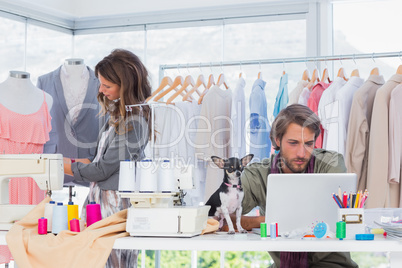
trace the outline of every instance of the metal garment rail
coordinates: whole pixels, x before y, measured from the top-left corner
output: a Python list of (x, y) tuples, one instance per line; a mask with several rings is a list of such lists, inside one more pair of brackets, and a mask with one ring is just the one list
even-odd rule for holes
[(336, 55), (327, 56), (307, 57), (283, 58), (271, 59), (251, 60), (231, 61), (211, 62), (195, 63), (173, 64), (160, 65), (160, 71), (171, 69), (188, 68), (215, 67), (231, 66), (254, 65), (273, 64), (298, 63), (302, 63), (324, 61), (338, 61), (345, 60), (368, 59), (383, 58), (394, 57), (398, 57), (402, 59), (402, 51), (397, 52), (374, 53), (360, 54)]

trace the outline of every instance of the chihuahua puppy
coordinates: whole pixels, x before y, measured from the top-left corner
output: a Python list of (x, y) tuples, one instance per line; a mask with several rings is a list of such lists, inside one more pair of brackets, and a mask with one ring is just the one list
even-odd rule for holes
[(244, 195), (240, 178), (242, 172), (244, 168), (252, 159), (254, 155), (250, 154), (240, 159), (234, 157), (227, 159), (223, 159), (216, 156), (211, 157), (213, 162), (220, 168), (224, 170), (224, 175), (223, 182), (214, 194), (212, 194), (206, 204), (211, 206), (209, 212), (209, 216), (215, 216), (220, 222), (219, 228), (222, 228), (224, 219), (225, 219), (229, 228), (228, 234), (235, 234), (234, 227), (229, 214), (236, 212), (236, 222), (237, 228), (240, 233), (246, 233), (247, 231), (242, 228), (240, 221), (242, 213), (242, 206), (241, 206)]

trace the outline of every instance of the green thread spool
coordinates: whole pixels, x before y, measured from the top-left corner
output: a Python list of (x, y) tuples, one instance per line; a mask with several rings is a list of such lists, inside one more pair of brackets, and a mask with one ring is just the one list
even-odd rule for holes
[(342, 221), (338, 221), (336, 224), (336, 238), (340, 238), (338, 239), (343, 240), (346, 236), (346, 222)]
[(261, 238), (266, 238), (267, 236), (267, 223), (263, 222), (264, 223), (260, 223), (260, 232)]

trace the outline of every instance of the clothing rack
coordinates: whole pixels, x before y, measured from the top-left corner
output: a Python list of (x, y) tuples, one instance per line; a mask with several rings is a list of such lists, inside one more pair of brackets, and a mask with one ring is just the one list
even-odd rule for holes
[(170, 69), (191, 68), (214, 67), (233, 66), (270, 64), (301, 63), (325, 61), (338, 61), (347, 60), (366, 59), (385, 58), (394, 57), (398, 57), (402, 59), (402, 51), (398, 52), (373, 53), (359, 54), (335, 55), (328, 56), (306, 57), (284, 58), (253, 60), (230, 61), (195, 63), (176, 64), (172, 64), (160, 65), (160, 76), (163, 76), (164, 71)]

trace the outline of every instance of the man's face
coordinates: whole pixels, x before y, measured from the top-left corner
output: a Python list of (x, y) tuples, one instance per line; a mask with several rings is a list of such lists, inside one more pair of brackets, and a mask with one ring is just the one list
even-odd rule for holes
[(315, 142), (314, 139), (314, 132), (307, 128), (294, 123), (291, 123), (288, 127), (286, 132), (282, 138), (282, 140), (276, 139), (276, 143), (280, 145), (280, 150), (282, 165), (282, 171), (285, 173), (299, 173), (303, 172), (306, 168), (311, 158), (312, 151), (313, 151)]

